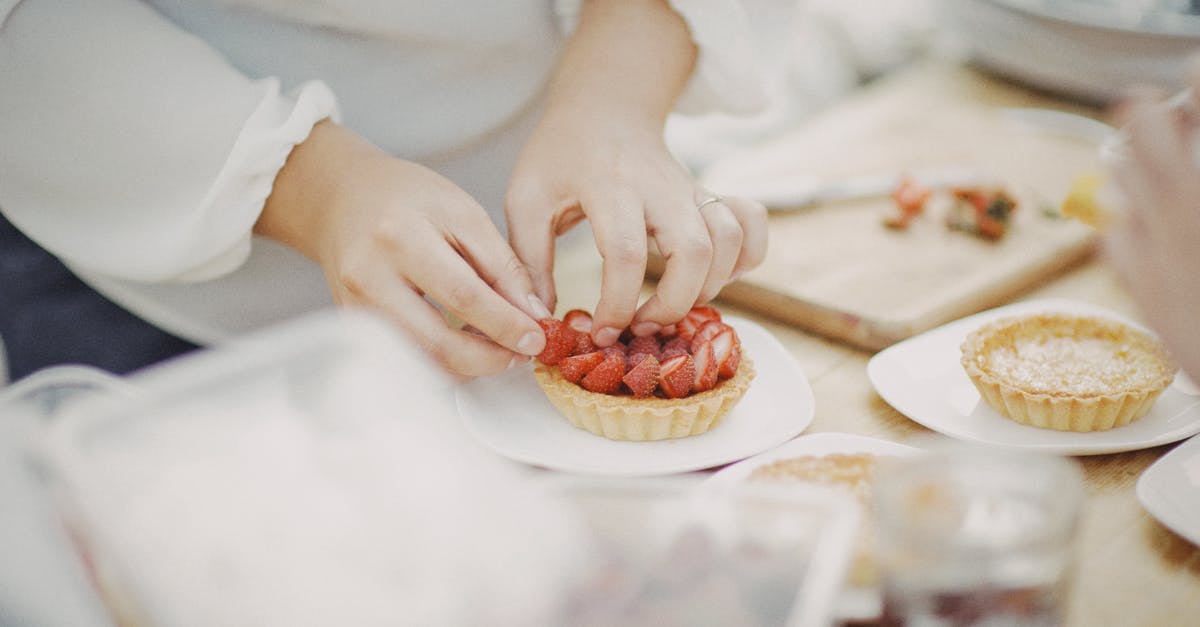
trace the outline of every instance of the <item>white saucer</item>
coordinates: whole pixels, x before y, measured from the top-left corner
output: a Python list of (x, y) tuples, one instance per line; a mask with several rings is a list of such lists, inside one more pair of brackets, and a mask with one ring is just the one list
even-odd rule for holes
[(1140, 476), (1136, 486), (1137, 497), (1145, 509), (1164, 525), (1196, 545), (1200, 545), (1200, 437), (1193, 437), (1159, 459)]
[(1148, 415), (1126, 426), (1105, 431), (1079, 433), (1037, 428), (1020, 424), (1002, 417), (984, 403), (960, 364), (960, 347), (968, 333), (988, 321), (1009, 315), (1052, 311), (1110, 317), (1141, 328), (1138, 324), (1103, 307), (1065, 299), (1049, 299), (1018, 303), (990, 310), (952, 322), (894, 345), (876, 354), (868, 363), (868, 375), (877, 393), (902, 414), (926, 427), (958, 439), (1014, 448), (1069, 455), (1095, 455), (1147, 448), (1180, 440), (1200, 432), (1200, 397), (1191, 393), (1183, 377), (1162, 393)]
[[(871, 453), (879, 455), (906, 456), (919, 453), (921, 449), (880, 439), (845, 433), (817, 433), (801, 436), (716, 472), (706, 483), (714, 485), (724, 485), (744, 480), (757, 468), (778, 460), (806, 455), (824, 455), (834, 453)], [(876, 586), (857, 586), (844, 588), (835, 602), (834, 616), (840, 621), (870, 621), (878, 619), (882, 606), (881, 592)]]
[(750, 456), (797, 436), (810, 424), (815, 407), (811, 386), (793, 358), (766, 329), (748, 320), (727, 316), (724, 320), (737, 330), (746, 354), (753, 361), (757, 375), (745, 395), (717, 427), (701, 435), (671, 440), (644, 442), (613, 441), (572, 426), (547, 400), (527, 365), (458, 386), (455, 391), (459, 412), (468, 431), (486, 446), (501, 455), (520, 462), (573, 473), (619, 476), (649, 476), (683, 472), (715, 467)]

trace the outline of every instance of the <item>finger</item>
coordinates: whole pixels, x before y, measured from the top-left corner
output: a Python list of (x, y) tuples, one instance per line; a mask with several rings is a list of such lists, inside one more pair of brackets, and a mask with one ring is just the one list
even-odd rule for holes
[(487, 285), (535, 321), (552, 315), (544, 301), (535, 290), (530, 272), (525, 264), (517, 256), (509, 244), (489, 221), (466, 225), (456, 231), (456, 249)]
[(434, 359), (447, 371), (466, 376), (483, 376), (499, 372), (528, 359), (510, 351), (488, 339), (468, 332), (451, 328), (440, 311), (419, 295), (414, 287), (395, 276), (385, 276), (384, 271), (338, 287), (335, 297), (343, 306), (358, 305), (374, 310), (393, 322), (413, 340), (417, 346)]
[(534, 292), (550, 311), (555, 307), (556, 295), (553, 278), (553, 266), (555, 251), (555, 234), (550, 220), (535, 220), (530, 217), (546, 215), (537, 209), (539, 205), (550, 206), (548, 200), (537, 197), (527, 198), (511, 194), (506, 203), (506, 214), (508, 221), (509, 243), (516, 256), (524, 265), (529, 273)]
[(743, 241), (743, 233), (740, 224), (728, 206), (723, 201), (708, 204), (700, 209), (700, 214), (706, 225), (713, 252), (708, 272), (697, 299), (698, 302), (706, 302), (714, 298), (729, 281), (741, 252)]
[(544, 349), (545, 339), (541, 328), (531, 317), (493, 290), (467, 261), (448, 246), (438, 246), (427, 250), (422, 262), (411, 271), (409, 280), (437, 303), (462, 320), (480, 330), (497, 343), (513, 351), (526, 355), (536, 355)]
[(1146, 173), (1153, 184), (1167, 189), (1177, 181), (1187, 180), (1191, 166), (1189, 147), (1177, 110), (1163, 107), (1159, 102), (1146, 92), (1137, 92), (1131, 96), (1128, 112), (1131, 120), (1127, 127), (1131, 157), (1144, 165)]
[(640, 331), (643, 322), (665, 326), (680, 320), (698, 301), (711, 267), (713, 258), (713, 245), (706, 223), (688, 197), (668, 205), (658, 202), (650, 215), (654, 237), (665, 262), (664, 271), (658, 282), (654, 295), (639, 310), (635, 333)]
[(592, 337), (599, 347), (609, 346), (617, 340), (621, 332), (632, 320), (645, 276), (647, 252), (646, 218), (640, 203), (634, 196), (623, 193), (611, 193), (606, 196), (589, 199), (583, 203), (583, 210), (591, 222), (596, 245), (602, 260), (602, 276), (601, 295), (594, 314)]
[(739, 223), (743, 234), (740, 255), (733, 269), (732, 278), (735, 279), (743, 273), (760, 265), (765, 259), (768, 246), (768, 213), (764, 205), (751, 199), (732, 197), (725, 199), (725, 203)]

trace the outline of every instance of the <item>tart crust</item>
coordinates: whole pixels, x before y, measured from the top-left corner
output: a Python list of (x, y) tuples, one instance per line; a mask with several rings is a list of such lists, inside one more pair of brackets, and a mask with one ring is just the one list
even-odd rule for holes
[(676, 399), (609, 395), (591, 392), (565, 379), (557, 367), (535, 362), (534, 377), (551, 402), (574, 426), (613, 440), (643, 441), (679, 438), (701, 434), (715, 426), (742, 398), (755, 374), (752, 362), (743, 354), (734, 376), (721, 381), (713, 389)]
[(1046, 313), (999, 319), (971, 332), (962, 346), (962, 365), (986, 403), (1000, 414), (1016, 422), (1041, 428), (1079, 432), (1106, 430), (1126, 425), (1146, 415), (1163, 390), (1172, 382), (1176, 368), (1160, 343), (1147, 334), (1120, 322), (1099, 317)]

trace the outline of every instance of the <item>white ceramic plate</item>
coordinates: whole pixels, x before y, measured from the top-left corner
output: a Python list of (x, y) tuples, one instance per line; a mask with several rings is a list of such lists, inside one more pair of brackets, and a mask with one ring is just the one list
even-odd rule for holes
[(1200, 437), (1193, 437), (1161, 458), (1147, 469), (1138, 480), (1136, 488), (1137, 497), (1147, 511), (1164, 525), (1195, 544), (1200, 545)]
[[(734, 483), (746, 479), (756, 468), (778, 460), (806, 455), (824, 455), (834, 453), (868, 453), (898, 456), (917, 454), (921, 449), (884, 440), (847, 433), (817, 433), (799, 437), (718, 471), (708, 480), (709, 484), (721, 485)], [(834, 617), (840, 621), (869, 621), (877, 619), (881, 613), (882, 601), (878, 587), (860, 587), (844, 588), (835, 603)]]
[(1132, 321), (1102, 307), (1066, 299), (1050, 299), (1018, 303), (990, 310), (955, 321), (894, 345), (876, 354), (868, 363), (868, 375), (878, 394), (903, 415), (929, 428), (955, 438), (994, 445), (1068, 455), (1093, 455), (1140, 449), (1177, 441), (1200, 432), (1200, 396), (1196, 396), (1181, 375), (1160, 397), (1148, 415), (1126, 426), (1106, 431), (1084, 433), (1064, 432), (1022, 425), (1002, 417), (983, 402), (962, 367), (960, 346), (970, 332), (988, 321), (1009, 315), (1051, 311), (1110, 317), (1143, 328)]
[(745, 395), (717, 427), (701, 435), (671, 440), (644, 442), (613, 441), (572, 426), (550, 403), (533, 378), (530, 364), (498, 375), (478, 379), (455, 388), (456, 403), (467, 430), (486, 446), (503, 456), (525, 463), (568, 472), (597, 475), (644, 476), (668, 474), (714, 467), (751, 456), (796, 436), (810, 424), (815, 409), (811, 387), (796, 362), (769, 332), (751, 321), (730, 316), (724, 319), (737, 330), (747, 355), (753, 361), (757, 375)]

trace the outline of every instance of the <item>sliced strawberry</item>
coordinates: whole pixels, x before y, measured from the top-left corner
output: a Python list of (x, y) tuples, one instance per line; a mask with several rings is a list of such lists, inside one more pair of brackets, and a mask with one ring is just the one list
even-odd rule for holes
[(660, 352), (660, 360), (664, 360), (670, 357), (681, 354), (691, 354), (689, 340), (680, 336), (677, 336), (664, 343)]
[(731, 376), (736, 369), (736, 363), (732, 364), (732, 369), (729, 363), (733, 356), (734, 351), (738, 349), (738, 343), (735, 332), (732, 328), (726, 328), (721, 330), (707, 341), (711, 343), (713, 350), (713, 356), (718, 368), (719, 375), (724, 371), (728, 372), (727, 376)]
[(571, 356), (563, 359), (559, 364), (560, 371), (565, 378), (572, 383), (579, 384), (583, 377), (604, 360), (605, 356), (601, 351), (595, 351), (584, 354)]
[(660, 377), (660, 365), (657, 359), (652, 355), (646, 355), (637, 365), (626, 373), (622, 380), (635, 397), (646, 397), (651, 396), (658, 385)]
[(684, 317), (684, 318), (676, 323), (677, 335), (691, 340), (694, 334), (704, 322), (712, 320), (721, 321), (721, 316), (717, 310), (708, 306), (698, 306), (692, 308)]
[(629, 354), (641, 353), (653, 355), (658, 358), (661, 348), (657, 339), (653, 336), (645, 336), (641, 337), (635, 337), (631, 339), (628, 345), (628, 350)]
[(597, 393), (612, 394), (620, 388), (626, 369), (624, 357), (618, 354), (607, 354), (600, 363), (584, 376), (580, 384), (586, 390)]
[(591, 333), (593, 324), (591, 315), (586, 311), (579, 309), (572, 309), (565, 314), (563, 318), (564, 322), (573, 329), (581, 333), (587, 334)]
[(545, 349), (536, 357), (539, 361), (547, 365), (556, 365), (563, 359), (571, 355), (576, 345), (576, 332), (561, 321), (553, 318), (546, 318), (538, 321), (546, 337)]
[(631, 369), (635, 367), (647, 357), (653, 357), (653, 354), (638, 352), (640, 353), (628, 353), (625, 358), (627, 368)]
[(580, 355), (600, 350), (599, 349), (592, 339), (589, 333), (585, 332), (576, 332), (576, 344), (573, 350), (573, 355)]
[(617, 342), (609, 346), (602, 349), (606, 356), (615, 353), (624, 358), (628, 351), (626, 345), (620, 342)]
[(727, 378), (734, 376), (740, 363), (740, 348), (738, 344), (734, 343), (727, 357), (723, 360), (718, 360), (718, 373), (720, 377)]
[(695, 370), (693, 358), (686, 353), (665, 359), (661, 364), (660, 369), (659, 389), (669, 398), (681, 398), (687, 396), (691, 391), (695, 376)]
[(712, 341), (701, 342), (697, 351), (692, 354), (695, 362), (695, 374), (693, 385), (693, 392), (702, 392), (713, 388), (717, 384), (719, 367), (714, 355)]
[(726, 330), (733, 335), (733, 329), (727, 324), (718, 320), (711, 320), (705, 322), (698, 327), (693, 335), (689, 346), (689, 350), (694, 352), (701, 342), (710, 340)]
[(673, 324), (662, 327), (657, 334), (662, 340), (673, 337), (677, 335), (676, 324)]

